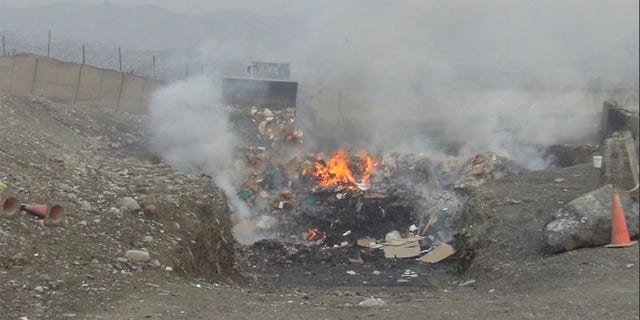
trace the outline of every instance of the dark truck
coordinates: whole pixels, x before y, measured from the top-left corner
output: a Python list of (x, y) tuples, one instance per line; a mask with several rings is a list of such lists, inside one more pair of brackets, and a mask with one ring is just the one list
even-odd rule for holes
[(289, 107), (295, 107), (296, 103), (298, 82), (290, 80), (290, 68), (288, 63), (253, 62), (247, 67), (248, 77), (227, 77), (223, 78), (222, 87), (223, 102), (229, 106), (242, 107), (266, 107), (276, 110)]

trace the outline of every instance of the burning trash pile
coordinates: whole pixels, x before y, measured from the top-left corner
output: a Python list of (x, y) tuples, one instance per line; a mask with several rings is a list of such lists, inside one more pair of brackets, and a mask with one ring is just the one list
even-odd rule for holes
[(462, 191), (467, 191), (477, 187), (487, 181), (498, 179), (504, 176), (516, 173), (524, 169), (510, 161), (506, 158), (498, 155), (492, 152), (486, 152), (484, 153), (472, 155), (468, 161), (463, 166), (459, 168), (459, 178), (457, 178), (453, 184), (454, 189)]
[(269, 148), (272, 152), (281, 151), (281, 147), (302, 144), (302, 131), (295, 126), (295, 108), (286, 108), (274, 111), (268, 108), (263, 108), (253, 107), (249, 110), (241, 109), (233, 109), (230, 113), (232, 122), (237, 132), (242, 139), (245, 145), (263, 150)]
[[(295, 127), (295, 109), (290, 108), (276, 111), (254, 107), (247, 112), (237, 111), (231, 114), (235, 126), (243, 138), (243, 159), (237, 165), (247, 173), (237, 195), (251, 208), (254, 217), (251, 224), (252, 232), (266, 238), (275, 238), (301, 246), (321, 245), (327, 248), (344, 248), (356, 246), (373, 250), (385, 247), (385, 257), (413, 257), (451, 242), (455, 226), (455, 218), (462, 203), (454, 189), (476, 187), (485, 181), (515, 172), (516, 167), (505, 159), (492, 153), (475, 155), (461, 166), (453, 157), (445, 161), (436, 161), (423, 154), (411, 154), (385, 153), (378, 157), (363, 150), (358, 151), (338, 149), (328, 153), (306, 153), (302, 147), (302, 132)], [(298, 248), (290, 252), (305, 251)]]

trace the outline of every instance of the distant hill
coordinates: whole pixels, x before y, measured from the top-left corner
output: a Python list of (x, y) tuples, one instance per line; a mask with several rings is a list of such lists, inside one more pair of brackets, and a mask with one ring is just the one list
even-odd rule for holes
[(0, 33), (6, 36), (7, 52), (26, 52), (46, 55), (48, 30), (52, 32), (51, 56), (67, 61), (82, 62), (81, 47), (85, 46), (87, 64), (114, 69), (119, 69), (117, 54), (119, 45), (123, 53), (123, 70), (146, 76), (152, 76), (152, 55), (157, 57), (156, 77), (169, 79), (201, 72), (213, 72), (228, 75), (241, 75), (247, 63), (252, 60), (270, 59), (279, 60), (292, 46), (291, 39), (301, 33), (301, 19), (292, 15), (274, 16), (262, 15), (250, 12), (228, 11), (199, 15), (180, 14), (155, 6), (122, 7), (106, 2), (101, 4), (87, 6), (65, 3), (60, 3), (30, 8), (16, 8), (0, 4)]
[(8, 52), (47, 53), (47, 31), (52, 30), (51, 56), (59, 59), (82, 62), (82, 44), (86, 47), (87, 63), (115, 69), (119, 68), (118, 47), (123, 49), (123, 70), (145, 75), (153, 75), (152, 56), (156, 57), (156, 75), (167, 80), (201, 72), (216, 75), (244, 75), (247, 63), (253, 60), (291, 62), (293, 74), (310, 82), (315, 81), (353, 93), (357, 91), (381, 104), (396, 104), (400, 90), (414, 96), (439, 87), (458, 90), (487, 89), (566, 90), (572, 88), (602, 88), (638, 85), (638, 3), (633, 1), (608, 2), (593, 0), (513, 2), (498, 0), (485, 0), (480, 6), (471, 2), (408, 0), (396, 2), (384, 0), (352, 0), (346, 1), (296, 0), (297, 14), (263, 14), (257, 9), (242, 11), (218, 11), (200, 14), (180, 14), (155, 6), (122, 7), (107, 2), (95, 5), (61, 3), (29, 8), (16, 8), (0, 4), (0, 33), (5, 34)]
[(250, 42), (259, 42), (268, 36), (270, 43), (274, 42), (281, 44), (287, 37), (292, 22), (293, 17), (282, 17), (264, 16), (249, 12), (219, 12), (203, 15), (187, 15), (175, 13), (155, 6), (123, 7), (106, 3), (89, 6), (61, 3), (31, 8), (15, 8), (0, 4), (0, 30), (23, 34), (45, 36), (50, 29), (55, 38), (90, 43), (99, 43), (107, 45), (120, 45), (129, 49), (142, 50), (148, 49), (161, 50), (190, 48), (205, 40), (209, 40), (223, 42), (240, 39)]

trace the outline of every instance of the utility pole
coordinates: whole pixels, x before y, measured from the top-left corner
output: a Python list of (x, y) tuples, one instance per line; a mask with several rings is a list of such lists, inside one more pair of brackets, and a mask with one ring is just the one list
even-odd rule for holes
[(5, 56), (6, 56), (5, 38), (5, 36), (3, 33), (2, 38), (2, 55)]
[(156, 58), (154, 54), (152, 57), (152, 78), (155, 78), (156, 74)]
[(119, 63), (119, 71), (122, 72), (122, 59), (121, 48), (119, 45), (118, 49)]
[(82, 45), (82, 63), (84, 66), (86, 61), (85, 58), (85, 47), (86, 46)]

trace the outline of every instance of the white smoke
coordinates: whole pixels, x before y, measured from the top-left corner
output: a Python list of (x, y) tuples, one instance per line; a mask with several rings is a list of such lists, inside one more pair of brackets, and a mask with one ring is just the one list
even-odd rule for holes
[(242, 174), (234, 165), (236, 151), (239, 141), (233, 132), (229, 122), (229, 115), (220, 102), (218, 83), (208, 76), (199, 76), (179, 81), (159, 89), (152, 95), (149, 112), (150, 116), (150, 142), (153, 149), (160, 153), (169, 164), (180, 170), (192, 172), (203, 172), (213, 177), (215, 183), (224, 193), (240, 227), (234, 229), (236, 239), (242, 243), (251, 243), (257, 240), (251, 228), (242, 226), (249, 223), (253, 215), (246, 203), (239, 197), (233, 185), (242, 179)]

